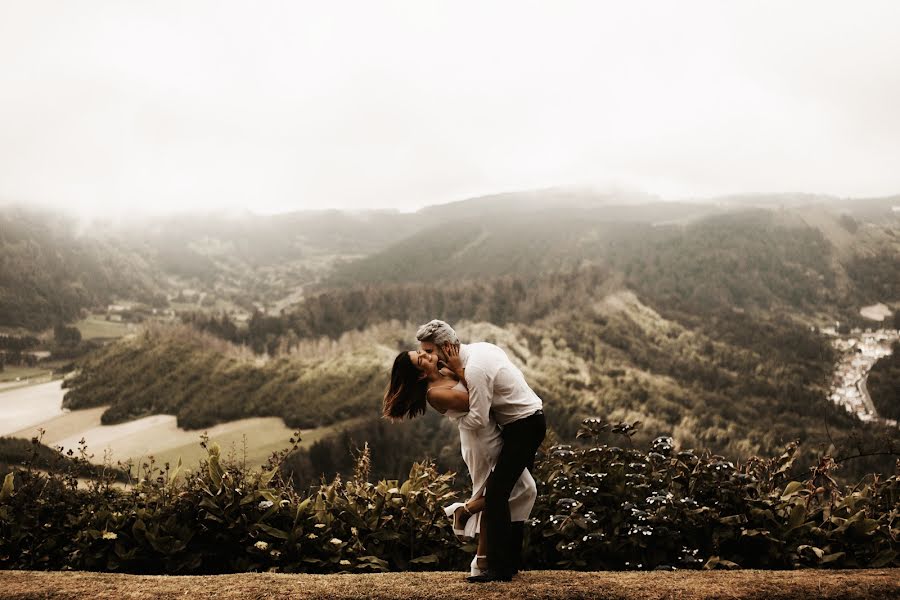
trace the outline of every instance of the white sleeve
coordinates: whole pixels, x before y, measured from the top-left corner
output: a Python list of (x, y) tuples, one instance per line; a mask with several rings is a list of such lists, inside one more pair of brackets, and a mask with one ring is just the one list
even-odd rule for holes
[(492, 392), (492, 382), (486, 371), (478, 367), (467, 367), (465, 375), (469, 393), (469, 410), (458, 422), (459, 427), (472, 430), (481, 428), (487, 425), (491, 406)]

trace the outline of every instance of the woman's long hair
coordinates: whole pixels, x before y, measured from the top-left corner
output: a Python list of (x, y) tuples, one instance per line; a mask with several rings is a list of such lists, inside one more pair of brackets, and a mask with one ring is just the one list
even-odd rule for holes
[(391, 372), (391, 380), (383, 399), (383, 416), (393, 419), (401, 419), (405, 416), (411, 418), (426, 412), (426, 405), (427, 382), (413, 363), (407, 351), (402, 351), (395, 359)]

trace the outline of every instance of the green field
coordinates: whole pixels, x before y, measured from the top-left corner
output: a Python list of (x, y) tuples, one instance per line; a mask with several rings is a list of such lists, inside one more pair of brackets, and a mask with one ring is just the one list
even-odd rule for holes
[[(293, 432), (274, 419), (268, 418), (251, 418), (212, 428), (209, 432), (210, 439), (220, 445), (223, 456), (253, 468), (258, 467), (265, 463), (271, 454), (290, 446), (289, 439)], [(153, 456), (157, 464), (161, 465), (167, 462), (174, 466), (180, 458), (185, 467), (194, 469), (200, 460), (208, 458), (208, 453), (199, 443), (200, 431), (195, 431), (196, 439), (190, 442), (161, 449), (155, 452)], [(301, 447), (308, 447), (320, 439), (337, 434), (342, 430), (360, 422), (360, 418), (301, 432)], [(244, 451), (244, 442), (245, 438), (247, 442), (246, 453)], [(131, 456), (135, 461), (143, 457)]]
[(110, 321), (106, 321), (104, 316), (92, 315), (75, 323), (75, 325), (81, 333), (83, 339), (88, 339), (119, 338), (133, 331), (135, 326), (133, 324)]
[(14, 382), (18, 380), (35, 379), (35, 378), (48, 377), (52, 374), (52, 369), (45, 366), (39, 367), (28, 367), (13, 365), (6, 365), (0, 373), (0, 382)]
[[(37, 434), (38, 427), (44, 430), (43, 442), (51, 446), (61, 445), (67, 448), (76, 448), (80, 439), (85, 439), (93, 462), (101, 464), (108, 450), (112, 462), (132, 460), (143, 463), (151, 454), (159, 465), (166, 463), (176, 464), (179, 458), (186, 467), (193, 468), (208, 455), (200, 444), (200, 435), (204, 432), (221, 447), (223, 455), (254, 468), (263, 464), (273, 452), (289, 447), (294, 430), (287, 427), (279, 417), (252, 417), (215, 425), (204, 430), (184, 430), (177, 427), (174, 419), (156, 415), (116, 425), (101, 426), (101, 416), (106, 406), (87, 409), (70, 411), (12, 433), (10, 437), (29, 438)], [(359, 424), (363, 419), (353, 418), (326, 426), (302, 431), (302, 447), (307, 447), (319, 440)]]

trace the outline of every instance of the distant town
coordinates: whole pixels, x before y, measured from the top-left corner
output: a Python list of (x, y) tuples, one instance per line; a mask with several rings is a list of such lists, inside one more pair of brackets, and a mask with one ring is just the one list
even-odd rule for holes
[(840, 334), (836, 328), (825, 328), (821, 332), (833, 338), (832, 344), (841, 354), (841, 358), (837, 364), (829, 397), (837, 405), (856, 415), (861, 421), (876, 421), (898, 428), (898, 421), (879, 417), (866, 387), (868, 373), (879, 359), (892, 354), (892, 344), (900, 338), (900, 331), (889, 329), (868, 330), (854, 329), (848, 334)]

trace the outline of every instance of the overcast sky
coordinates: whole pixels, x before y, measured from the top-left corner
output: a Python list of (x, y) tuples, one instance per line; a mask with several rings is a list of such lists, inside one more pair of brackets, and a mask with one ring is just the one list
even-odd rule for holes
[(39, 203), (118, 213), (240, 206), (262, 213), (305, 208), (412, 208), (489, 193), (568, 184), (624, 185), (673, 198), (739, 192), (799, 191), (861, 196), (900, 194), (900, 1), (605, 2), (323, 1), (301, 2), (0, 0), (0, 202)]

